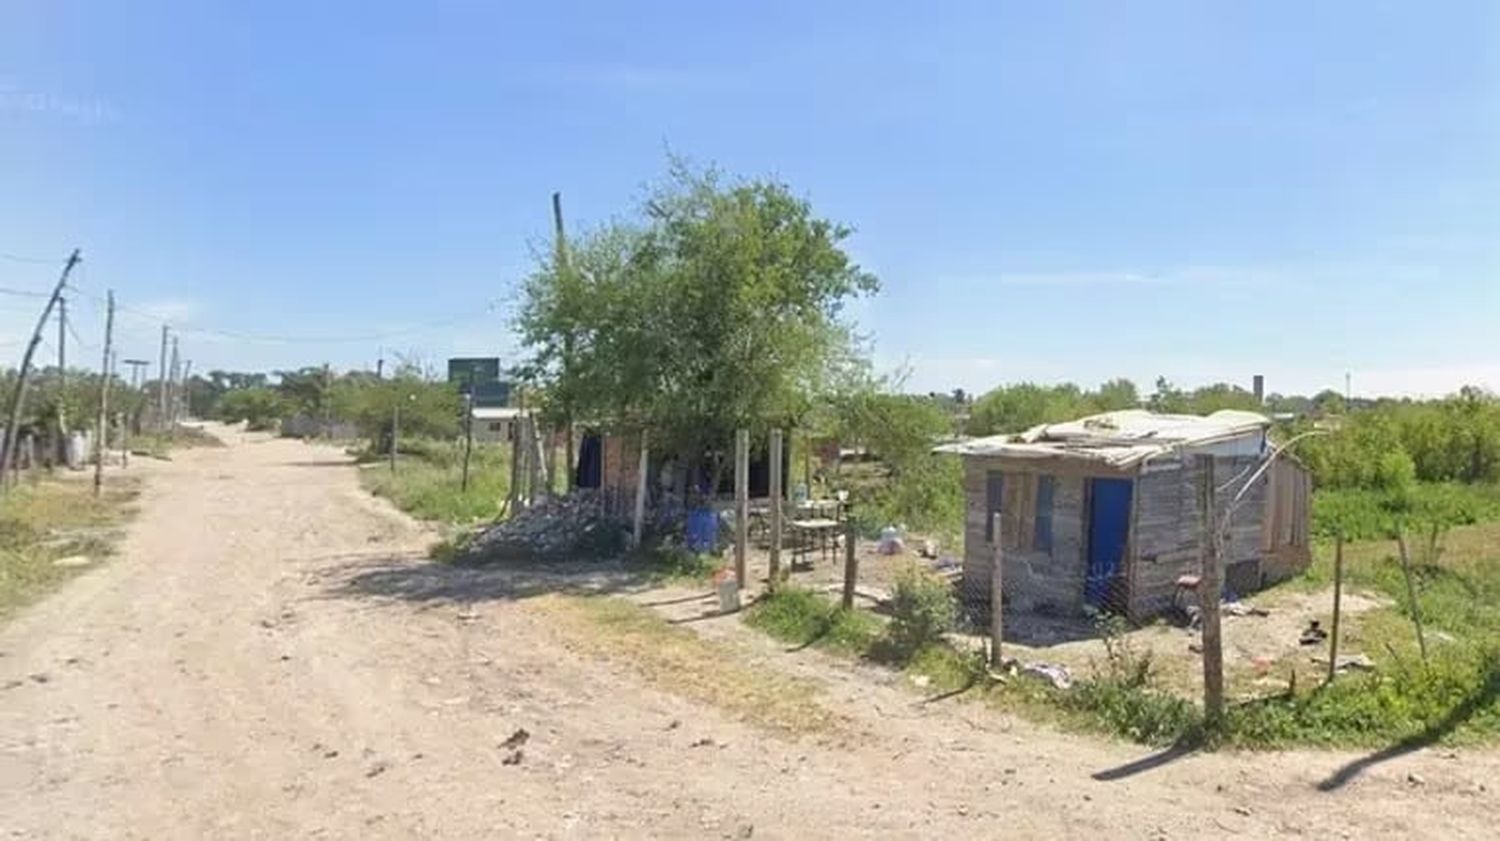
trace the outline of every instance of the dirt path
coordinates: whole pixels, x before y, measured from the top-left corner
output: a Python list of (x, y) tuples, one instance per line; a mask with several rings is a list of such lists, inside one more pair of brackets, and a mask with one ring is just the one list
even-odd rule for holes
[[(1076, 832), (1118, 838), (1297, 835), (1325, 837), (1491, 837), (1500, 796), (1500, 760), (1488, 753), (1433, 751), (1357, 766), (1358, 754), (1211, 755), (1175, 758), (1145, 770), (1130, 767), (1146, 751), (1056, 733), (953, 701), (925, 704), (878, 672), (744, 638), (715, 620), (691, 626), (724, 642), (726, 655), (802, 674), (822, 684), (819, 701), (850, 720), (861, 738), (789, 740), (647, 684), (627, 663), (603, 661), (555, 631), (529, 598), (534, 589), (501, 575), (437, 569), (417, 559), (429, 535), (358, 490), (355, 472), (334, 449), (231, 433), (228, 449), (190, 451), (152, 469), (140, 514), (121, 555), (0, 628), (0, 836), (86, 838), (642, 837), (1037, 836)], [(532, 734), (517, 764), (499, 744), (520, 727)], [(1360, 771), (1327, 792), (1318, 787), (1350, 766)]]

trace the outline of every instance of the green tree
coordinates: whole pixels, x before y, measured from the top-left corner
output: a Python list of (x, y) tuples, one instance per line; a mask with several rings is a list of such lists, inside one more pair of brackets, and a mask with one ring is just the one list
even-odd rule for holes
[(707, 451), (721, 451), (739, 426), (758, 432), (806, 421), (851, 344), (840, 315), (847, 300), (877, 289), (876, 278), (856, 266), (840, 246), (851, 230), (820, 217), (785, 185), (771, 180), (727, 181), (715, 170), (699, 171), (673, 160), (666, 182), (645, 201), (638, 222), (613, 224), (572, 244), (572, 265), (562, 268), (555, 254), (547, 256), (527, 284), (518, 326), (531, 355), (523, 372), (546, 386), (556, 403), (614, 429), (649, 429), (653, 449), (673, 451), (690, 471)]

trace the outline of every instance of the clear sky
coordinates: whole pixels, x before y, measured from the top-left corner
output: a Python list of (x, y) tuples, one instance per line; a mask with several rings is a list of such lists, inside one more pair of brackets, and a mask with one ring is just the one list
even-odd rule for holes
[[(1500, 4), (1492, 2), (1039, 2), (535, 3), (81, 2), (9, 0), (0, 11), (0, 254), (0, 288), (45, 289), (57, 268), (10, 257), (60, 259), (75, 245), (85, 250), (84, 290), (116, 289), (123, 304), (123, 355), (155, 357), (156, 313), (176, 323), (197, 369), (371, 364), (382, 347), (426, 355), (507, 353), (513, 289), (550, 233), (549, 193), (559, 189), (574, 228), (627, 212), (670, 149), (740, 174), (781, 176), (825, 214), (857, 227), (850, 250), (883, 279), (884, 292), (854, 309), (884, 368), (910, 367), (910, 389), (984, 389), (1003, 381), (1166, 377), (1185, 385), (1266, 373), (1271, 390), (1310, 391), (1354, 379), (1354, 391), (1444, 392), (1470, 381), (1500, 389)], [(17, 354), (34, 299), (0, 294), (0, 354)], [(74, 304), (86, 359), (96, 357), (102, 317), (91, 299)], [(240, 340), (190, 327), (305, 340)]]

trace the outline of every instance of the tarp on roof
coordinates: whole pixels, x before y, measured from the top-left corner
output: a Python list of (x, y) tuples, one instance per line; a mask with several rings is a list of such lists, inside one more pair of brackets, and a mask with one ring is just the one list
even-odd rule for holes
[(496, 407), (476, 406), (471, 409), (472, 418), (480, 421), (511, 420), (526, 415), (526, 410), (516, 407)]
[(936, 448), (936, 452), (973, 456), (1015, 458), (1067, 458), (1122, 468), (1133, 466), (1153, 457), (1176, 451), (1264, 433), (1271, 425), (1270, 419), (1257, 413), (1224, 409), (1207, 416), (1158, 414), (1143, 410), (1121, 410), (1061, 423), (1039, 425), (1017, 435), (1002, 435), (973, 439)]

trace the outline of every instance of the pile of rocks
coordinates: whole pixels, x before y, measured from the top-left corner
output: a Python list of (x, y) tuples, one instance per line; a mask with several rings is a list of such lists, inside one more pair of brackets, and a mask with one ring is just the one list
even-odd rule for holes
[(472, 560), (480, 562), (517, 558), (575, 557), (580, 558), (612, 555), (622, 548), (628, 525), (604, 513), (603, 501), (596, 490), (580, 490), (568, 495), (544, 500), (488, 527), (476, 535), (468, 545), (466, 553)]

